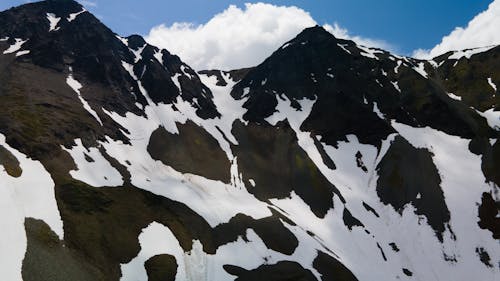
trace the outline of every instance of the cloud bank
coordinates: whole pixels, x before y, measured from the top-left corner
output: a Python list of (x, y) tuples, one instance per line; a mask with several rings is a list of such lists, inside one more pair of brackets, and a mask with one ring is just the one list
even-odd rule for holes
[(413, 56), (418, 58), (429, 59), (440, 55), (450, 51), (459, 50), (496, 45), (500, 44), (500, 0), (494, 0), (489, 6), (487, 10), (479, 14), (472, 19), (465, 28), (461, 27), (457, 27), (448, 35), (444, 37), (440, 43), (430, 50), (423, 50), (421, 49), (414, 51)]
[[(252, 4), (246, 3), (243, 9), (233, 5), (215, 16), (205, 24), (197, 25), (190, 23), (175, 23), (170, 26), (160, 25), (153, 28), (146, 37), (146, 41), (151, 44), (166, 49), (180, 57), (194, 68), (198, 70), (207, 69), (222, 69), (226, 70), (252, 66), (259, 64), (280, 46), (294, 37), (305, 28), (318, 24), (308, 12), (293, 6), (276, 6), (271, 4), (259, 3)], [(379, 40), (368, 39), (357, 36), (351, 36), (346, 29), (341, 28), (338, 24), (323, 26), (338, 38), (351, 39), (364, 45), (390, 49), (389, 44)]]

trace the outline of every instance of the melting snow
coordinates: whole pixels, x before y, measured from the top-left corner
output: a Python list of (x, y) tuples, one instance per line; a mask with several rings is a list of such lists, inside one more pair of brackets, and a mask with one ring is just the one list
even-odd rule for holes
[(124, 45), (128, 47), (128, 39), (126, 38), (120, 37), (122, 36), (115, 35), (115, 37), (121, 41)]
[(398, 84), (398, 81), (391, 81), (391, 83), (397, 91), (401, 93), (401, 90)]
[(380, 119), (385, 120), (385, 116), (384, 115), (380, 110), (378, 107), (378, 105), (375, 101), (374, 103), (374, 107), (373, 110), (377, 115)]
[(24, 40), (17, 38), (15, 39), (17, 43), (15, 43), (8, 48), (8, 49), (3, 52), (3, 54), (10, 54), (18, 51), (23, 47), (21, 46), (29, 40)]
[(380, 59), (374, 54), (383, 53), (382, 51), (374, 49), (369, 48), (361, 45), (357, 45), (358, 49), (362, 50), (360, 52), (361, 55), (366, 57), (371, 58), (378, 60)]
[(0, 133), (0, 144), (11, 153), (19, 161), (22, 172), (21, 176), (17, 178), (12, 177), (6, 173), (0, 164), (0, 263), (2, 270), (2, 280), (8, 280), (21, 281), (22, 277), (21, 270), (24, 257), (27, 246), (27, 242), (24, 223), (26, 218), (33, 218), (43, 220), (58, 236), (60, 240), (64, 238), (63, 224), (58, 209), (54, 189), (54, 183), (50, 175), (45, 169), (41, 163), (30, 159), (25, 155), (10, 147), (5, 141), (5, 137)]
[(284, 49), (291, 45), (293, 43), (288, 43), (284, 44), (281, 48), (282, 49)]
[(81, 14), (87, 11), (84, 7), (80, 12), (70, 14), (67, 19), (68, 22), (72, 22), (74, 20)]
[(30, 52), (30, 50), (22, 50), (24, 51), (20, 51), (16, 53), (16, 57), (17, 57), (29, 54)]
[(418, 73), (425, 78), (428, 78), (428, 75), (426, 71), (425, 70), (425, 64), (422, 62), (418, 64), (418, 67), (414, 66), (413, 69), (414, 70)]
[(252, 187), (255, 187), (256, 185), (255, 181), (253, 179), (249, 179), (249, 183), (250, 183)]
[(61, 28), (57, 27), (58, 24), (61, 19), (60, 17), (56, 17), (55, 14), (51, 13), (47, 13), (46, 15), (50, 25), (49, 28), (49, 32), (54, 31), (56, 31), (60, 29)]
[(402, 65), (402, 61), (398, 60), (397, 63), (396, 68), (395, 66), (394, 71), (397, 75), (400, 66)]
[(481, 113), (480, 111), (476, 110), (477, 113), (486, 119), (490, 127), (498, 131), (500, 131), (500, 111), (495, 111), (495, 109), (493, 108)]
[[(76, 146), (69, 149), (62, 147), (65, 150), (71, 155), (74, 160), (77, 167), (77, 170), (70, 171), (70, 175), (74, 178), (95, 187), (99, 187), (110, 186), (114, 187), (123, 185), (122, 175), (114, 168), (111, 165), (103, 156), (98, 149), (92, 147), (88, 149), (84, 147), (80, 139), (75, 139)], [(86, 156), (91, 157), (88, 160)]]
[(130, 51), (134, 54), (135, 58), (134, 63), (135, 63), (139, 62), (142, 58), (142, 53), (146, 47), (147, 45), (148, 44), (143, 44), (145, 45), (141, 47), (136, 50), (132, 49), (129, 48)]
[(447, 95), (451, 98), (455, 100), (460, 101), (462, 100), (462, 97), (455, 95), (452, 93), (447, 93)]
[(163, 55), (161, 51), (162, 50), (159, 50), (155, 52), (154, 55), (154, 56), (163, 67), (164, 64), (163, 59)]
[(70, 73), (68, 77), (67, 78), (66, 83), (77, 93), (78, 97), (82, 104), (85, 110), (88, 112), (103, 126), (103, 124), (101, 120), (97, 114), (90, 106), (88, 103), (81, 95), (80, 89), (83, 87), (78, 81), (74, 79), (72, 74)]
[(121, 265), (122, 275), (120, 281), (127, 281), (148, 280), (147, 273), (145, 269), (144, 264), (147, 260), (157, 255), (168, 254), (175, 257), (178, 266), (175, 280), (188, 280), (186, 275), (185, 254), (177, 239), (168, 227), (162, 225), (156, 222), (154, 222), (140, 232), (139, 241), (141, 249), (138, 255), (132, 260), (129, 263)]
[(492, 79), (490, 76), (487, 80), (490, 86), (494, 89), (495, 93), (497, 92), (497, 87), (492, 80)]
[(351, 52), (347, 49), (346, 48), (347, 45), (345, 45), (337, 43), (338, 46), (342, 49), (349, 54), (351, 54)]
[(480, 53), (485, 52), (497, 46), (488, 46), (486, 47), (485, 47), (470, 49), (458, 51), (456, 51), (451, 55), (447, 58), (449, 59), (453, 59), (458, 60), (464, 57), (468, 59), (469, 59), (474, 55)]

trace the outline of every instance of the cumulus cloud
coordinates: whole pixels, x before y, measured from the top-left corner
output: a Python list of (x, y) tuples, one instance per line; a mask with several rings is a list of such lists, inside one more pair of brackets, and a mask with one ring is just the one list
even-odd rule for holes
[(496, 45), (500, 44), (500, 34), (499, 30), (500, 26), (500, 0), (494, 0), (489, 6), (487, 10), (479, 14), (472, 19), (465, 28), (461, 27), (457, 27), (448, 35), (442, 38), (440, 43), (430, 50), (419, 49), (414, 51), (413, 56), (418, 58), (429, 59), (440, 55), (450, 51), (459, 50)]
[[(197, 25), (190, 23), (175, 23), (170, 26), (162, 25), (154, 27), (146, 37), (146, 41), (151, 44), (166, 49), (178, 55), (195, 69), (235, 69), (245, 67), (254, 66), (260, 63), (283, 44), (293, 38), (305, 28), (318, 24), (308, 12), (293, 6), (278, 6), (262, 3), (246, 3), (243, 9), (233, 5), (215, 16), (205, 24)], [(369, 46), (388, 47), (383, 41), (365, 39), (358, 37), (351, 37), (346, 30), (336, 25), (325, 25), (325, 28), (340, 38), (351, 38)]]
[(334, 25), (326, 24), (323, 25), (324, 28), (338, 38), (346, 39), (351, 40), (355, 42), (359, 45), (378, 48), (394, 52), (394, 46), (383, 40), (377, 39), (368, 38), (359, 36), (354, 36), (350, 34), (348, 30), (338, 25), (338, 23), (334, 23)]

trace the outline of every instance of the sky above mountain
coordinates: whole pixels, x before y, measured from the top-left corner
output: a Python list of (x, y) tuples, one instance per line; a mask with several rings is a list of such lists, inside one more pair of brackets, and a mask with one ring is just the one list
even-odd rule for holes
[[(343, 1), (337, 0), (270, 0), (263, 3), (235, 0), (208, 1), (204, 0), (167, 1), (159, 0), (137, 1), (131, 0), (80, 0), (82, 4), (116, 32), (124, 36), (136, 33), (145, 36), (149, 42), (178, 54), (195, 68), (235, 68), (257, 64), (274, 50), (306, 27), (317, 24), (322, 25), (336, 36), (351, 39), (361, 44), (383, 48), (402, 55), (412, 55), (423, 58), (435, 56), (448, 50), (483, 46), (489, 44), (500, 44), (500, 35), (494, 31), (496, 26), (500, 26), (500, 1), (482, 0), (467, 1), (445, 0), (436, 1), (426, 0), (382, 0), (378, 1), (366, 0)], [(3, 0), (0, 4), (0, 10), (32, 1), (20, 0)]]

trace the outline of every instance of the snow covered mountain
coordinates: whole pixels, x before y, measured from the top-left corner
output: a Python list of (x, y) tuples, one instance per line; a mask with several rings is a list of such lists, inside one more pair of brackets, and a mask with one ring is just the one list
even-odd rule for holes
[(0, 275), (4, 281), (31, 280), (182, 280), (319, 280), (500, 280), (500, 96), (500, 46), (449, 53), (429, 61), (396, 56), (385, 51), (360, 46), (351, 41), (338, 39), (320, 27), (310, 27), (282, 46), (259, 66), (233, 71), (208, 70), (196, 72), (175, 55), (147, 44), (141, 36), (119, 37), (75, 1), (49, 0), (17, 7), (0, 13)]

